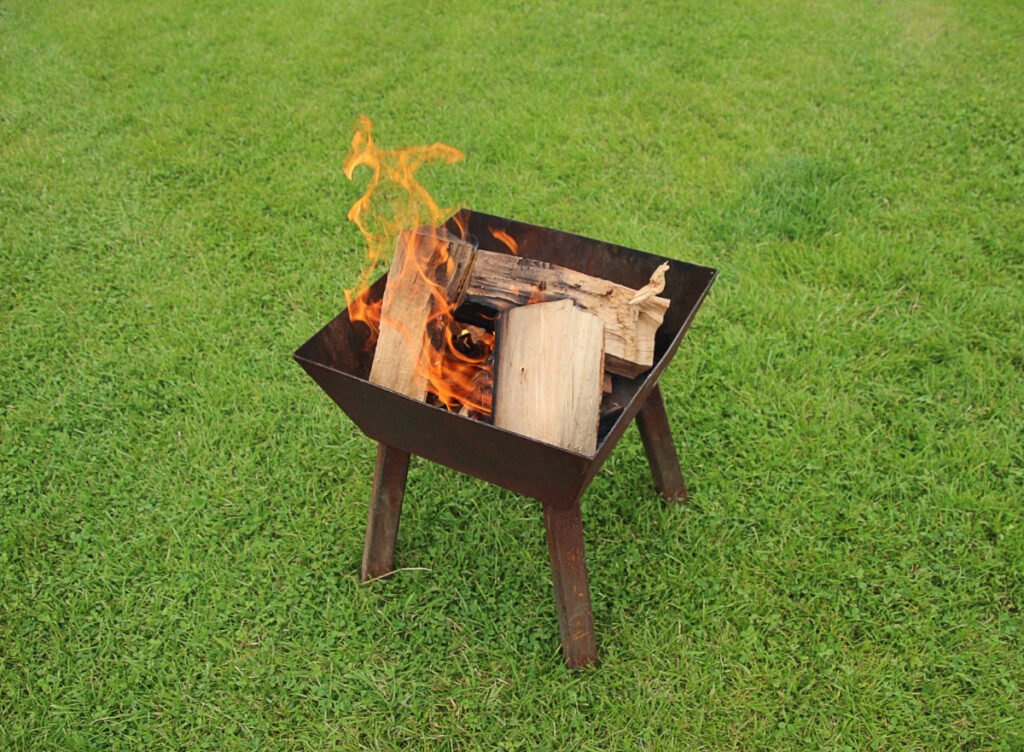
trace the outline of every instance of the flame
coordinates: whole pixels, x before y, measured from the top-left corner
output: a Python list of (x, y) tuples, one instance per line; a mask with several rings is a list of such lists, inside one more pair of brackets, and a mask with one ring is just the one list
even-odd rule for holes
[[(357, 120), (350, 150), (343, 164), (344, 175), (351, 181), (358, 166), (367, 167), (371, 172), (371, 178), (362, 196), (353, 204), (348, 213), (348, 219), (357, 225), (366, 242), (366, 263), (354, 290), (366, 288), (379, 263), (388, 256), (401, 230), (426, 225), (434, 227), (442, 225), (453, 210), (440, 208), (429, 193), (416, 179), (416, 172), (425, 164), (440, 161), (450, 164), (463, 160), (465, 155), (453, 147), (440, 143), (392, 150), (379, 147), (372, 137), (372, 120), (362, 115)], [(352, 290), (345, 290), (346, 303), (352, 305)]]
[(468, 241), (469, 237), (468, 228), (465, 223), (464, 217), (459, 214), (454, 214), (452, 219), (458, 228), (458, 236), (464, 240)]
[(368, 350), (375, 343), (379, 334), (379, 326), (383, 302), (382, 298), (375, 300), (369, 300), (369, 288), (353, 298), (351, 290), (345, 290), (346, 299), (348, 304), (349, 317), (351, 321), (359, 321), (365, 324), (370, 330), (371, 334), (366, 343)]
[(492, 228), (488, 228), (492, 236), (497, 240), (501, 242), (508, 248), (512, 255), (519, 255), (519, 246), (516, 240), (504, 230)]
[[(486, 342), (481, 342), (479, 354), (465, 353), (457, 346), (450, 325), (445, 330), (445, 347), (442, 351), (442, 358), (444, 378), (437, 381), (431, 381), (428, 390), (449, 410), (461, 409), (490, 416), (492, 399), (493, 367), (490, 357), (493, 351), (494, 334), (489, 332)], [(449, 322), (458, 327), (458, 322)]]
[[(351, 181), (358, 166), (370, 169), (371, 178), (362, 196), (353, 205), (347, 215), (358, 227), (366, 242), (366, 262), (355, 289), (363, 292), (345, 291), (350, 320), (363, 322), (371, 331), (366, 347), (375, 347), (382, 321), (382, 300), (369, 301), (367, 286), (382, 260), (388, 257), (402, 231), (417, 228), (407, 239), (404, 262), (399, 274), (415, 274), (433, 299), (434, 309), (424, 332), (404, 331), (397, 321), (384, 321), (389, 327), (407, 340), (412, 352), (423, 350), (416, 373), (426, 381), (428, 394), (448, 410), (490, 415), (491, 403), (493, 333), (478, 333), (471, 348), (460, 342), (461, 325), (453, 319), (453, 305), (441, 280), (450, 279), (456, 265), (447, 248), (457, 239), (441, 227), (453, 210), (441, 208), (414, 176), (424, 164), (440, 161), (451, 164), (464, 158), (461, 152), (442, 143), (391, 150), (379, 147), (372, 137), (372, 122), (366, 117), (358, 118), (350, 150), (344, 162), (344, 172)], [(467, 237), (466, 227), (459, 223), (460, 237)]]

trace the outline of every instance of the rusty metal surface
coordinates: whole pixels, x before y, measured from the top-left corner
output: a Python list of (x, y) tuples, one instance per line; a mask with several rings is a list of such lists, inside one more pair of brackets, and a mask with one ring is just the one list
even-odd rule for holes
[(655, 386), (637, 413), (636, 420), (656, 488), (666, 501), (683, 501), (688, 499), (688, 493), (681, 469), (659, 386)]
[(596, 664), (598, 657), (585, 555), (581, 510), (578, 502), (566, 508), (554, 508), (544, 505), (544, 520), (564, 657), (569, 668), (579, 668)]
[[(343, 311), (296, 351), (295, 359), (367, 436), (385, 444), (418, 455), (536, 499), (554, 508), (571, 508), (583, 492), (643, 404), (675, 352), (716, 276), (715, 269), (659, 257), (624, 247), (534, 225), (462, 209), (448, 224), (456, 232), (460, 222), (488, 250), (503, 252), (506, 246), (491, 233), (500, 229), (518, 242), (520, 255), (540, 259), (637, 288), (643, 286), (658, 265), (667, 260), (670, 265), (664, 296), (673, 301), (656, 338), (655, 364), (649, 372), (633, 380), (623, 380), (615, 391), (625, 406), (591, 457), (570, 452), (406, 397), (368, 382), (372, 353), (366, 346), (367, 327), (349, 322), (347, 311)], [(381, 298), (386, 280), (382, 277), (372, 286), (372, 296)]]
[(394, 554), (410, 460), (410, 453), (379, 443), (366, 531), (361, 571), (361, 577), (364, 582), (386, 576), (394, 570)]

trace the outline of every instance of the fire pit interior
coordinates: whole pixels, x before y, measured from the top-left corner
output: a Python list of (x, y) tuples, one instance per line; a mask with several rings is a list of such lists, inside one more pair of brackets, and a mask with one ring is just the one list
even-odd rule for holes
[[(580, 498), (630, 423), (636, 417), (657, 490), (667, 499), (685, 498), (686, 493), (657, 382), (672, 357), (716, 276), (714, 269), (660, 257), (608, 243), (534, 225), (463, 209), (448, 222), (451, 234), (474, 239), (481, 249), (508, 254), (512, 246), (521, 257), (539, 260), (636, 289), (643, 288), (661, 264), (668, 263), (667, 283), (660, 295), (671, 301), (654, 341), (653, 366), (633, 378), (616, 374), (602, 396), (596, 450), (592, 453), (574, 452), (402, 394), (370, 381), (375, 342), (367, 325), (350, 319), (350, 308), (339, 314), (293, 354), (296, 360), (367, 436), (380, 443), (363, 558), (363, 579), (381, 577), (392, 571), (394, 549), (410, 455), (415, 454), (541, 501), (543, 508), (564, 653), (570, 667), (592, 664), (597, 658), (583, 545)], [(383, 299), (387, 278), (379, 278), (361, 303), (374, 307)]]

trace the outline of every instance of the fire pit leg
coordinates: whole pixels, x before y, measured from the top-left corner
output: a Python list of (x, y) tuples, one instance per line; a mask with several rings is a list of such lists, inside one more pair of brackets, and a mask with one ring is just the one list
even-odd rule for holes
[(597, 652), (584, 550), (581, 512), (578, 500), (568, 509), (556, 509), (544, 505), (544, 515), (552, 574), (554, 584), (562, 645), (565, 659), (570, 668), (578, 668), (597, 663)]
[(645, 452), (648, 459), (656, 488), (666, 501), (682, 501), (688, 499), (688, 492), (681, 471), (677, 454), (659, 386), (656, 384), (639, 411), (636, 418)]
[(385, 444), (379, 443), (361, 570), (363, 582), (384, 576), (393, 571), (394, 551), (411, 454)]

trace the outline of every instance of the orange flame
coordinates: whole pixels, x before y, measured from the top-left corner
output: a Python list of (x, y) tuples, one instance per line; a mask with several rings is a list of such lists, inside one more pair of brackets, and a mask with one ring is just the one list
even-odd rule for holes
[[(365, 288), (381, 260), (388, 257), (400, 230), (425, 225), (439, 227), (453, 210), (440, 208), (428, 192), (415, 178), (416, 173), (424, 164), (441, 161), (451, 164), (463, 160), (465, 156), (455, 148), (441, 143), (393, 150), (380, 148), (372, 137), (372, 122), (367, 116), (360, 116), (357, 121), (349, 152), (342, 167), (346, 176), (351, 181), (357, 167), (363, 166), (372, 170), (371, 178), (362, 196), (353, 204), (348, 213), (348, 219), (356, 224), (366, 241), (366, 264), (354, 289), (361, 290)], [(352, 290), (345, 290), (347, 305), (352, 306)]]
[(503, 230), (493, 228), (489, 228), (491, 235), (496, 239), (504, 244), (510, 251), (514, 255), (519, 255), (519, 247), (517, 242), (513, 237)]
[[(426, 381), (428, 393), (450, 410), (490, 415), (493, 335), (480, 334), (470, 348), (460, 346), (451, 330), (460, 326), (453, 318), (453, 306), (439, 280), (451, 277), (454, 263), (448, 251), (449, 235), (441, 228), (452, 209), (442, 209), (416, 179), (416, 172), (425, 164), (442, 161), (450, 164), (462, 160), (464, 155), (452, 147), (439, 143), (393, 150), (380, 148), (372, 138), (372, 122), (362, 115), (357, 121), (350, 151), (344, 162), (345, 175), (351, 180), (357, 167), (364, 166), (371, 170), (371, 178), (364, 193), (351, 207), (348, 216), (358, 227), (366, 242), (366, 263), (355, 289), (362, 292), (345, 291), (350, 320), (364, 322), (371, 331), (367, 347), (374, 347), (380, 332), (382, 301), (369, 301), (367, 286), (379, 264), (389, 256), (402, 230), (420, 228), (406, 250), (406, 264), (391, 273), (416, 274), (417, 284), (425, 286), (434, 301), (434, 311), (424, 332), (405, 332), (397, 321), (386, 321), (390, 328), (409, 342), (412, 352), (427, 346), (416, 371)], [(460, 226), (460, 234), (466, 238), (466, 228)]]

